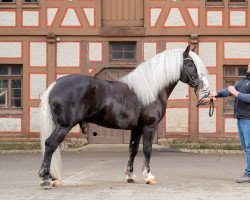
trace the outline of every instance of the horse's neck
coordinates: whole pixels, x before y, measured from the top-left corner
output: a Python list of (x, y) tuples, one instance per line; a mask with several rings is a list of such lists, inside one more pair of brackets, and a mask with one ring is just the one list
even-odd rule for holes
[(164, 88), (160, 94), (164, 100), (166, 102), (174, 89), (178, 82), (177, 80), (176, 82), (174, 82)]

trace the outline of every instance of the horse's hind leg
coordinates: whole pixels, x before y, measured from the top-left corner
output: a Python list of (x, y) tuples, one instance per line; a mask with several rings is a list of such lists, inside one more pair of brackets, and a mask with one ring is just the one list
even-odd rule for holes
[(157, 183), (155, 177), (152, 175), (149, 164), (150, 164), (150, 160), (152, 152), (152, 145), (154, 136), (156, 129), (157, 128), (148, 127), (144, 127), (143, 130), (143, 147), (144, 159), (143, 163), (142, 170), (143, 177), (147, 184), (155, 184)]
[[(50, 172), (52, 156), (53, 154), (56, 150), (61, 142), (63, 141), (70, 129), (71, 128), (56, 127), (52, 134), (46, 139), (45, 144), (45, 149), (44, 158), (40, 169), (38, 173), (42, 180), (40, 184), (40, 185), (45, 188), (51, 188), (52, 186), (51, 178), (54, 179), (59, 178), (57, 177), (53, 177)], [(59, 168), (62, 166), (56, 166)]]
[(136, 177), (133, 173), (133, 169), (134, 159), (137, 154), (141, 137), (141, 130), (140, 128), (136, 128), (131, 131), (131, 135), (129, 149), (130, 154), (129, 157), (127, 165), (125, 169), (125, 173), (127, 176), (127, 178), (126, 178), (128, 182), (135, 182)]

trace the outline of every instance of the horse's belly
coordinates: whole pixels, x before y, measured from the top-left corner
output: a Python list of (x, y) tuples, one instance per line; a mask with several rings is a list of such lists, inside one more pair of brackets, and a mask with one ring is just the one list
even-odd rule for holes
[(104, 115), (103, 116), (100, 112), (99, 115), (92, 116), (89, 122), (94, 123), (101, 126), (108, 128), (123, 129), (131, 130), (132, 129), (137, 125), (137, 117), (133, 116), (129, 116), (125, 114), (118, 114), (108, 113)]

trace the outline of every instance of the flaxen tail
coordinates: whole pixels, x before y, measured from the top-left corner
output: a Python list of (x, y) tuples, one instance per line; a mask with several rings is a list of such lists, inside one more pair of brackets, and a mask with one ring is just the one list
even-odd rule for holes
[[(49, 103), (49, 99), (50, 93), (54, 86), (55, 86), (56, 82), (52, 82), (44, 93), (40, 104), (40, 134), (41, 144), (43, 156), (44, 156), (45, 150), (45, 142), (47, 138), (51, 135), (55, 128), (55, 124), (52, 116), (50, 107)], [(50, 173), (53, 179), (57, 179), (61, 178), (61, 165), (62, 167), (61, 161), (60, 148), (58, 147), (56, 151), (54, 153), (52, 157), (52, 159), (50, 167)]]

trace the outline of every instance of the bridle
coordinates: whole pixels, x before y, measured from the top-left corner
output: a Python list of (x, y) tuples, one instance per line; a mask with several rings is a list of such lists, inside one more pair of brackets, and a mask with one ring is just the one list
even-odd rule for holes
[[(198, 81), (195, 81), (196, 77), (192, 77), (192, 76), (188, 70), (187, 69), (185, 65), (184, 64), (183, 62), (183, 68), (189, 79), (190, 85), (195, 88), (199, 83), (196, 82)], [(188, 60), (194, 61), (193, 60), (193, 59), (189, 57), (185, 58), (184, 57), (183, 61)]]
[[(209, 96), (210, 92), (209, 90), (208, 92), (204, 92), (202, 93), (203, 95), (199, 100), (196, 106), (197, 107), (205, 105), (209, 105), (209, 115), (211, 118), (214, 112), (214, 104), (213, 99), (210, 99), (208, 102), (207, 100)], [(196, 76), (195, 78), (193, 77), (192, 76), (189, 72), (184, 64), (183, 63), (183, 68), (189, 79), (190, 83), (191, 86), (195, 88), (199, 83), (202, 79), (203, 76), (206, 76), (203, 74), (201, 74), (201, 79), (200, 77), (198, 84), (196, 80), (195, 82)], [(192, 60), (193, 62), (193, 59), (189, 57), (185, 58), (184, 57), (183, 61), (188, 60)]]

